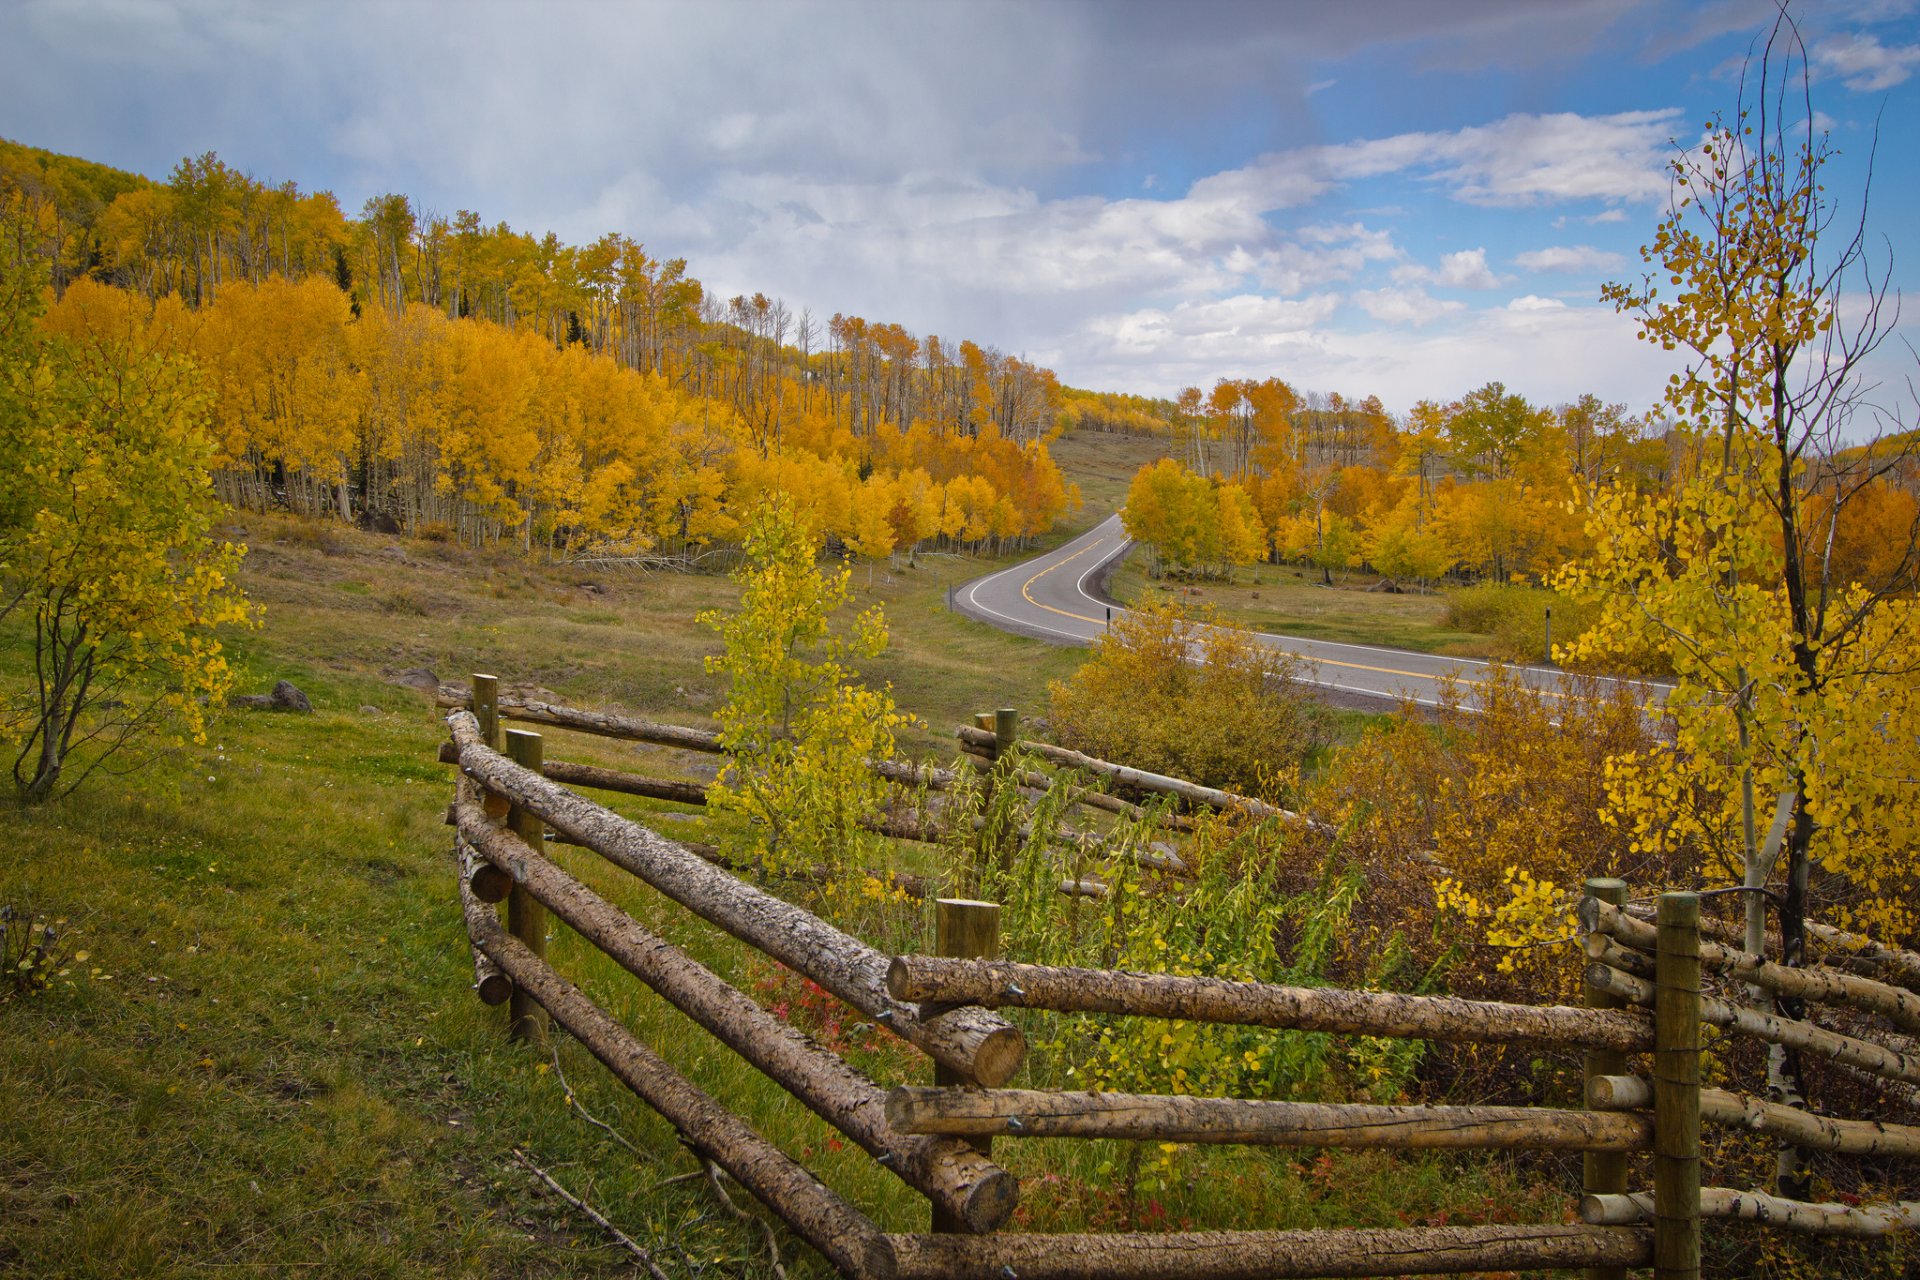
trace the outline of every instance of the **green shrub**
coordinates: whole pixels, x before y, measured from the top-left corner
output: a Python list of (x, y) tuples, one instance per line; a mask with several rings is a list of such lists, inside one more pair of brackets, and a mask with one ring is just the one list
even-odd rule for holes
[(1552, 609), (1552, 633), (1555, 643), (1564, 643), (1585, 632), (1597, 618), (1599, 609), (1547, 589), (1523, 585), (1485, 582), (1447, 592), (1446, 626), (1493, 637), (1492, 655), (1500, 660), (1537, 663), (1546, 659), (1548, 608)]

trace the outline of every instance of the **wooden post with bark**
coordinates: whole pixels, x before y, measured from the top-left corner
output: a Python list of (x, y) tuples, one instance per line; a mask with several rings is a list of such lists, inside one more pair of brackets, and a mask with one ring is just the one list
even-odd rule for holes
[[(937, 899), (936, 904), (936, 951), (941, 955), (965, 958), (998, 959), (1000, 907), (994, 903), (962, 899)], [(932, 1211), (932, 1230), (937, 1233), (967, 1232), (971, 1228), (965, 1220), (946, 1211), (936, 1201)], [(935, 1084), (943, 1086), (972, 1085), (980, 1083), (969, 1074), (936, 1062), (934, 1069)], [(972, 1144), (983, 1156), (990, 1155), (991, 1138), (972, 1138)], [(939, 1011), (923, 1005), (922, 1016), (931, 1016)]]
[[(547, 911), (524, 886), (514, 884), (507, 897), (507, 931), (527, 947), (534, 956), (544, 959), (546, 952)], [(546, 1039), (546, 1012), (532, 997), (516, 986), (509, 1002), (510, 1038), (544, 1046)], [(543, 740), (541, 734), (522, 730), (506, 731), (507, 756), (524, 767), (539, 772), (543, 762)], [(519, 806), (509, 808), (508, 825), (537, 855), (544, 854), (544, 824), (540, 817)]]
[[(1588, 1195), (1624, 1194), (1627, 1189), (1627, 1156), (1624, 1152), (1588, 1151), (1583, 1157), (1583, 1191)], [(1589, 1049), (1584, 1056), (1584, 1080), (1590, 1082), (1598, 1077), (1623, 1074), (1627, 1067), (1626, 1054), (1614, 1049)], [(1586, 895), (1620, 908), (1625, 904), (1628, 888), (1622, 879), (1596, 877), (1585, 881)], [(1625, 1002), (1616, 996), (1586, 982), (1585, 1003), (1589, 1008), (1608, 1009), (1621, 1007)], [(1624, 1267), (1588, 1267), (1583, 1273), (1584, 1280), (1627, 1280)]]
[[(482, 741), (490, 750), (501, 751), (501, 724), (499, 712), (498, 678), (492, 674), (474, 673), (470, 676), (473, 714), (478, 722)], [(504, 822), (507, 816), (507, 804), (504, 798), (486, 792), (482, 801), (489, 815), (497, 822)], [(498, 898), (485, 899), (498, 902)]]
[(1658, 901), (1658, 949), (1656, 956), (1653, 1080), (1655, 1120), (1654, 1191), (1654, 1280), (1696, 1280), (1700, 1269), (1701, 1150), (1700, 1062), (1701, 1030), (1698, 896), (1691, 893), (1664, 893)]

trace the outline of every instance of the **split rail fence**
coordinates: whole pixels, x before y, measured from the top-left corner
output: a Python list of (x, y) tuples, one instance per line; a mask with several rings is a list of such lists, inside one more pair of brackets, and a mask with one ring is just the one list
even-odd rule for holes
[[(1810, 1149), (1875, 1158), (1920, 1158), (1920, 1127), (1832, 1117), (1700, 1085), (1703, 1025), (1814, 1055), (1896, 1089), (1920, 1085), (1920, 1042), (1894, 1034), (1877, 1041), (1704, 994), (1702, 972), (1920, 1033), (1920, 956), (1827, 931), (1836, 963), (1788, 969), (1703, 938), (1698, 896), (1662, 893), (1652, 923), (1631, 914), (1622, 881), (1591, 880), (1579, 913), (1588, 957), (1586, 1007), (1539, 1006), (1012, 963), (998, 959), (998, 907), (987, 903), (939, 900), (937, 956), (889, 956), (716, 865), (717, 851), (696, 851), (575, 794), (576, 786), (697, 804), (698, 786), (544, 759), (540, 734), (500, 728), (502, 717), (697, 751), (720, 750), (712, 733), (501, 696), (495, 679), (475, 675), (471, 691), (442, 687), (451, 738), (440, 754), (459, 769), (448, 821), (458, 829), (459, 889), (481, 999), (509, 1006), (510, 1035), (539, 1040), (556, 1020), (628, 1087), (848, 1277), (934, 1280), (1061, 1280), (1096, 1275), (1144, 1280), (1249, 1280), (1253, 1277), (1372, 1276), (1574, 1268), (1602, 1280), (1651, 1264), (1658, 1280), (1698, 1274), (1703, 1220), (1736, 1219), (1799, 1232), (1868, 1237), (1920, 1226), (1920, 1203), (1851, 1207), (1701, 1185), (1702, 1123), (1740, 1128)], [(1584, 1153), (1581, 1222), (1388, 1229), (1052, 1234), (1001, 1233), (1020, 1197), (1017, 1180), (993, 1160), (991, 1140), (1036, 1137), (1322, 1147), (1519, 1149)], [(1521, 1044), (1585, 1052), (1586, 1108), (1341, 1104), (1006, 1089), (1025, 1056), (1024, 1034), (999, 1011), (1010, 1008), (1147, 1017), (1461, 1043)], [(549, 911), (929, 1200), (931, 1232), (887, 1232), (653, 1052), (546, 962)], [(598, 895), (544, 854), (549, 838), (588, 849), (857, 1010), (931, 1059), (936, 1084), (884, 1089)], [(1045, 759), (1142, 794), (1173, 794), (1190, 805), (1249, 808), (1257, 802), (1034, 743), (1018, 743)], [(1066, 786), (1060, 778), (1015, 772), (1016, 718), (1005, 711), (959, 733), (962, 747), (1005, 786)], [(876, 764), (894, 780), (935, 789), (954, 783), (948, 770)], [(1648, 1185), (1629, 1187), (1634, 1155), (1650, 1155)], [(1078, 797), (1101, 807), (1134, 803), (1089, 790)], [(1271, 808), (1254, 816), (1309, 820)]]

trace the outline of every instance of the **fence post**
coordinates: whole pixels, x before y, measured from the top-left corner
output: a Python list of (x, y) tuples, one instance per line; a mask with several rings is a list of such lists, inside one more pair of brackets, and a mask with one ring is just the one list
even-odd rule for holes
[[(478, 723), (482, 740), (489, 749), (497, 751), (501, 748), (500, 725), (498, 710), (498, 678), (492, 674), (474, 673), (470, 676), (472, 695), (472, 711)], [(507, 805), (505, 799), (490, 792), (483, 792), (481, 799), (483, 807), (490, 818), (497, 823), (504, 820), (507, 814)]]
[[(1000, 905), (993, 903), (963, 899), (936, 899), (936, 954), (947, 957), (995, 959), (999, 956)], [(935, 1206), (932, 1211), (932, 1230), (937, 1233), (966, 1232), (966, 1223)], [(941, 1086), (969, 1085), (976, 1082), (962, 1072), (935, 1064), (934, 1083)], [(990, 1152), (991, 1138), (977, 1138), (970, 1141), (984, 1156)]]
[[(1627, 1192), (1628, 1156), (1623, 1152), (1587, 1152), (1583, 1158), (1583, 1190), (1586, 1195), (1621, 1194)], [(1589, 1050), (1584, 1057), (1583, 1087), (1598, 1076), (1626, 1074), (1627, 1054), (1616, 1050)], [(1617, 907), (1625, 907), (1628, 885), (1621, 879), (1596, 876), (1585, 881), (1584, 889), (1587, 896)], [(1620, 1008), (1625, 1001), (1588, 983), (1584, 990), (1586, 1007), (1601, 1009)], [(1626, 1280), (1627, 1268), (1607, 1266), (1584, 1268), (1583, 1280)]]
[[(547, 911), (525, 888), (517, 884), (509, 891), (507, 917), (508, 931), (538, 957), (546, 956)], [(543, 1046), (546, 1042), (546, 1011), (516, 984), (509, 1002), (510, 1038)], [(543, 739), (539, 733), (516, 729), (506, 731), (507, 756), (523, 767), (538, 772), (543, 766)], [(516, 806), (509, 808), (508, 826), (537, 853), (544, 853), (544, 824), (538, 816)]]
[[(1017, 789), (1017, 784), (1010, 781), (1008, 775), (1017, 740), (1019, 719), (1017, 708), (999, 708), (991, 717), (991, 728), (994, 734), (993, 757), (993, 771), (997, 780), (996, 785), (1013, 785)], [(1004, 831), (999, 834), (995, 855), (999, 868), (1003, 872), (1010, 871), (1016, 839), (1012, 831)]]
[(500, 745), (498, 707), (498, 678), (492, 674), (475, 673), (470, 676), (472, 695), (472, 711), (477, 720), (482, 739), (490, 749), (498, 750)]
[(1654, 1280), (1695, 1280), (1700, 1270), (1700, 1028), (1699, 899), (1694, 893), (1664, 893), (1659, 897), (1655, 985), (1653, 1086), (1655, 1110), (1654, 1204), (1655, 1223)]

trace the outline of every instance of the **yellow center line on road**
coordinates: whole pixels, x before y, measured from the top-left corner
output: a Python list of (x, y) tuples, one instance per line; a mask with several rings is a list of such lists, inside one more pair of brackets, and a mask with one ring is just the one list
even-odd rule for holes
[[(1029, 604), (1057, 615), (1098, 626), (1106, 625), (1104, 619), (1080, 614), (1040, 602), (1031, 594), (1031, 587), (1039, 580), (1105, 544), (1104, 538), (1041, 570), (1022, 582), (1021, 593)], [(1316, 664), (1422, 680), (1437, 680), (1442, 677), (1424, 673), (1304, 655)], [(1455, 681), (1470, 687), (1478, 687), (1482, 682), (1466, 676), (1456, 667), (1452, 673)], [(1558, 698), (1564, 696), (1557, 691), (1541, 688), (1539, 692)]]

